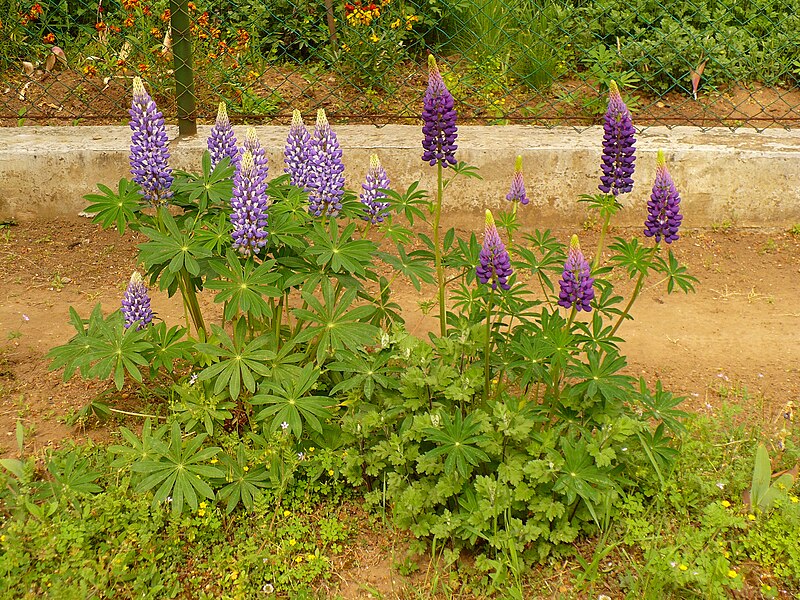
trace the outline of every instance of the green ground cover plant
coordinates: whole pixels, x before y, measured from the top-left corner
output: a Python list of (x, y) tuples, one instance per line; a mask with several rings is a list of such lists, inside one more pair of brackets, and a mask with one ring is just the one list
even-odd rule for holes
[[(448, 564), (471, 556), (469, 593), (529, 597), (533, 567), (576, 554), (576, 544), (596, 538), (597, 550), (574, 583), (577, 594), (598, 584), (598, 561), (613, 551), (636, 555), (614, 586), (638, 595), (709, 593), (718, 598), (746, 585), (739, 564), (757, 559), (767, 580), (796, 587), (797, 561), (792, 545), (772, 537), (777, 528), (797, 528), (793, 474), (773, 478), (773, 464), (754, 433), (740, 443), (754, 454), (737, 452), (716, 438), (729, 430), (695, 424), (666, 389), (626, 374), (621, 333), (646, 280), (655, 276), (669, 292), (691, 292), (696, 281), (670, 250), (681, 234), (680, 196), (661, 152), (649, 202), (642, 212), (643, 235), (605, 241), (624, 194), (632, 191), (637, 157), (632, 117), (616, 84), (610, 84), (598, 193), (581, 197), (602, 227), (597, 250), (585, 255), (577, 235), (561, 241), (547, 231), (521, 232), (518, 212), (533, 209), (525, 189), (522, 156), (510, 170), (506, 210), (491, 213), (466, 238), (440, 225), (444, 199), (455, 177), (480, 177), (478, 169), (457, 160), (457, 118), (453, 99), (432, 56), (423, 109), (423, 160), (430, 165), (437, 187), (430, 193), (418, 182), (397, 191), (380, 157), (372, 156), (360, 195), (344, 187), (342, 147), (322, 110), (311, 132), (296, 112), (287, 139), (283, 172), (276, 176), (252, 127), (239, 143), (222, 103), (199, 172), (172, 171), (163, 117), (140, 79), (133, 81), (131, 177), (89, 196), (95, 223), (140, 233), (139, 271), (133, 274), (117, 311), (70, 312), (76, 336), (51, 351), (52, 367), (71, 377), (109, 381), (118, 390), (144, 388), (158, 408), (106, 447), (71, 447), (39, 457), (23, 457), (24, 431), (18, 431), (19, 457), (1, 459), (0, 573), (8, 596), (235, 597), (304, 595), (331, 573), (332, 559), (354, 535), (336, 516), (344, 499), (356, 499), (418, 540), (414, 548)], [(431, 291), (437, 330), (422, 338), (409, 333), (391, 291), (398, 278)], [(183, 300), (185, 324), (165, 323), (152, 311), (148, 289), (156, 287)], [(120, 414), (114, 403), (97, 397), (86, 405), (86, 419)], [(781, 442), (781, 461), (796, 460), (791, 410)], [(626, 298), (614, 288), (619, 279), (631, 282)], [(436, 580), (429, 591), (447, 593), (448, 582)], [(213, 297), (213, 309), (203, 309), (202, 295)]]

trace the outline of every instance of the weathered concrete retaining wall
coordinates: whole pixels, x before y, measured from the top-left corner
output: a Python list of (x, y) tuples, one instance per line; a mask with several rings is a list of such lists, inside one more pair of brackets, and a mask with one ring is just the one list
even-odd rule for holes
[[(654, 176), (656, 151), (662, 148), (683, 200), (686, 227), (704, 227), (728, 221), (741, 226), (782, 227), (800, 222), (800, 133), (781, 130), (763, 132), (651, 127), (638, 136), (636, 187), (626, 198), (619, 225), (639, 225)], [(467, 224), (468, 220), (480, 218), (484, 208), (503, 207), (516, 155), (523, 154), (526, 183), (532, 203), (522, 214), (525, 226), (579, 225), (587, 218), (586, 206), (576, 201), (581, 194), (597, 192), (602, 130), (596, 127), (578, 133), (571, 128), (548, 129), (528, 126), (460, 127), (458, 158), (479, 167), (483, 181), (460, 178), (448, 189), (445, 206), (447, 221)], [(46, 127), (0, 128), (0, 217), (22, 219), (75, 214), (87, 206), (83, 196), (94, 191), (97, 182), (113, 185), (128, 172), (129, 129), (125, 127)], [(388, 125), (383, 127), (349, 125), (335, 127), (343, 148), (348, 187), (358, 190), (372, 152), (378, 152), (394, 185), (404, 187), (419, 178), (427, 189), (435, 189), (435, 170), (421, 162), (420, 130), (415, 126)], [(210, 127), (201, 127), (197, 138), (177, 139), (177, 127), (169, 126), (173, 167), (196, 171)], [(288, 127), (258, 127), (259, 137), (268, 151), (272, 173), (282, 170), (282, 152)], [(237, 127), (237, 136), (242, 139), (245, 127)]]

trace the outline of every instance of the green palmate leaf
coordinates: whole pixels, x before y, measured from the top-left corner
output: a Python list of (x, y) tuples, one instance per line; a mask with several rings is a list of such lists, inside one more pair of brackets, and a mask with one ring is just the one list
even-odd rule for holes
[(92, 204), (86, 207), (85, 212), (90, 213), (98, 213), (93, 217), (92, 222), (101, 224), (104, 229), (112, 226), (116, 226), (120, 234), (124, 233), (127, 225), (137, 221), (137, 214), (142, 208), (142, 198), (139, 185), (124, 178), (119, 181), (117, 192), (104, 185), (98, 183), (98, 187), (103, 194), (90, 194), (83, 197)]
[(79, 458), (77, 452), (70, 452), (66, 456), (58, 458), (51, 457), (46, 467), (55, 481), (49, 485), (53, 488), (53, 495), (59, 495), (63, 493), (98, 493), (102, 491), (101, 487), (94, 482), (99, 478), (101, 474), (90, 469), (87, 458)]
[(609, 258), (614, 265), (624, 268), (631, 279), (639, 274), (646, 275), (649, 270), (653, 265), (653, 249), (642, 246), (636, 237), (628, 241), (622, 238), (615, 238), (615, 242), (610, 245), (609, 249), (616, 253)]
[(295, 377), (289, 379), (277, 380), (272, 379), (263, 381), (258, 394), (250, 401), (254, 405), (268, 405), (255, 416), (259, 422), (272, 416), (271, 428), (274, 432), (285, 422), (297, 438), (301, 436), (304, 422), (317, 432), (322, 433), (322, 420), (330, 418), (332, 414), (328, 407), (333, 404), (329, 396), (306, 395), (316, 387), (320, 372), (310, 363), (305, 365)]
[(210, 437), (214, 434), (215, 428), (221, 427), (225, 421), (231, 419), (233, 415), (230, 410), (236, 406), (231, 402), (224, 400), (224, 396), (214, 396), (211, 392), (211, 384), (203, 385), (174, 385), (172, 389), (178, 393), (179, 399), (172, 403), (171, 409), (186, 432), (198, 431), (202, 428)]
[(427, 427), (424, 431), (427, 440), (436, 444), (435, 448), (427, 452), (425, 456), (431, 458), (445, 456), (444, 472), (448, 475), (456, 471), (463, 477), (467, 478), (474, 467), (490, 460), (489, 456), (477, 446), (492, 441), (487, 435), (483, 434), (485, 415), (478, 411), (470, 413), (465, 420), (461, 414), (460, 410), (456, 410), (452, 420), (446, 412), (439, 412), (440, 422), (440, 428)]
[(212, 169), (209, 151), (205, 151), (202, 158), (202, 172), (199, 176), (181, 171), (175, 171), (175, 180), (172, 187), (174, 194), (173, 203), (189, 210), (195, 210), (199, 213), (205, 213), (210, 206), (220, 206), (229, 202), (232, 195), (232, 178), (235, 170), (227, 157), (223, 159)]
[(221, 291), (215, 296), (215, 302), (225, 302), (224, 320), (231, 320), (240, 312), (257, 319), (271, 319), (272, 311), (263, 297), (280, 297), (283, 292), (272, 284), (280, 279), (280, 274), (274, 271), (275, 261), (269, 260), (257, 266), (252, 257), (242, 261), (230, 248), (226, 254), (227, 263), (212, 262), (211, 266), (221, 279), (207, 281), (205, 287)]
[(637, 431), (637, 435), (644, 451), (648, 458), (663, 487), (664, 484), (664, 478), (663, 474), (668, 471), (677, 458), (679, 454), (678, 450), (672, 446), (672, 439), (664, 434), (664, 424), (660, 423), (654, 432), (645, 429)]
[(146, 228), (141, 231), (152, 240), (139, 245), (141, 259), (150, 274), (152, 282), (163, 272), (160, 281), (160, 289), (166, 289), (174, 283), (176, 275), (184, 268), (191, 275), (196, 277), (201, 273), (200, 265), (198, 261), (211, 256), (211, 251), (200, 243), (195, 235), (195, 221), (190, 218), (181, 218), (178, 223), (166, 210), (161, 212), (166, 233), (161, 232), (156, 229)]
[(349, 309), (357, 294), (355, 289), (348, 290), (337, 300), (333, 287), (328, 279), (323, 279), (321, 284), (322, 300), (309, 293), (302, 291), (301, 296), (309, 309), (294, 309), (292, 314), (305, 323), (305, 327), (295, 339), (298, 343), (316, 340), (316, 360), (321, 365), (326, 357), (341, 349), (355, 350), (373, 342), (378, 332), (377, 327), (366, 322), (375, 311), (375, 306), (361, 306)]
[(241, 442), (237, 448), (235, 458), (223, 453), (220, 461), (226, 472), (225, 481), (230, 482), (218, 491), (218, 500), (226, 501), (226, 511), (229, 515), (237, 506), (241, 502), (247, 510), (253, 510), (255, 506), (263, 497), (262, 489), (270, 486), (270, 480), (269, 473), (263, 464), (255, 465), (248, 464), (246, 448)]
[(209, 251), (216, 256), (222, 256), (226, 247), (230, 246), (232, 238), (232, 227), (229, 216), (226, 212), (221, 212), (213, 219), (207, 218), (203, 220), (203, 224), (201, 228), (195, 230), (195, 238), (198, 244)]
[(413, 231), (400, 225), (393, 223), (391, 218), (387, 218), (379, 227), (379, 231), (383, 233), (386, 238), (398, 245), (404, 245), (409, 243), (413, 236)]
[(227, 387), (231, 400), (236, 400), (240, 393), (242, 385), (252, 393), (257, 389), (255, 375), (262, 377), (268, 376), (271, 368), (264, 363), (275, 358), (274, 352), (262, 348), (270, 342), (271, 336), (260, 336), (246, 344), (247, 325), (244, 319), (239, 319), (235, 325), (233, 339), (220, 327), (212, 325), (213, 333), (219, 344), (203, 343), (195, 345), (196, 351), (221, 359), (198, 374), (201, 381), (214, 379), (214, 394), (218, 395)]
[(616, 353), (601, 353), (595, 350), (589, 350), (586, 354), (586, 362), (576, 362), (568, 366), (567, 371), (568, 377), (580, 380), (572, 385), (570, 392), (572, 396), (580, 399), (583, 403), (594, 402), (600, 399), (607, 402), (616, 400), (623, 401), (629, 397), (633, 391), (632, 377), (617, 373), (626, 366), (625, 358)]
[[(90, 346), (86, 352), (86, 360), (92, 364), (87, 371), (88, 376), (100, 379), (106, 379), (112, 375), (116, 387), (120, 391), (124, 384), (125, 373), (129, 374), (135, 380), (141, 383), (143, 378), (138, 366), (147, 366), (148, 362), (144, 355), (151, 347), (145, 339), (148, 331), (144, 330), (139, 331), (136, 327), (124, 328), (122, 315), (119, 311), (115, 311), (104, 321), (95, 321), (93, 335), (87, 335), (84, 341)], [(92, 324), (90, 319), (90, 333), (92, 330)]]
[(553, 349), (552, 345), (546, 342), (543, 337), (535, 335), (528, 335), (524, 333), (519, 338), (511, 343), (512, 356), (516, 358), (509, 364), (509, 370), (518, 378), (519, 384), (525, 388), (540, 382), (546, 382), (548, 375), (548, 368)]
[(152, 422), (150, 418), (146, 418), (143, 424), (141, 438), (123, 426), (120, 429), (120, 433), (128, 445), (112, 445), (107, 449), (118, 456), (110, 465), (115, 468), (127, 467), (135, 462), (139, 462), (157, 460), (159, 453), (156, 446), (156, 442), (161, 441), (168, 430), (167, 425), (163, 425), (152, 431)]
[(155, 376), (160, 368), (164, 368), (169, 374), (173, 371), (175, 361), (191, 361), (193, 344), (184, 338), (187, 332), (186, 328), (177, 326), (168, 329), (166, 324), (162, 322), (147, 328), (147, 339), (153, 347), (143, 353), (150, 366), (151, 376)]
[(587, 323), (581, 322), (575, 324), (579, 332), (576, 337), (577, 341), (587, 349), (592, 349), (610, 353), (617, 352), (619, 343), (623, 342), (622, 338), (612, 335), (612, 325), (605, 325), (601, 315), (598, 311), (594, 311), (591, 322)]
[(607, 473), (596, 466), (593, 458), (582, 441), (577, 441), (573, 444), (566, 438), (562, 438), (561, 444), (564, 460), (560, 475), (553, 485), (553, 491), (564, 495), (568, 504), (572, 504), (578, 496), (584, 501), (596, 521), (598, 521), (595, 508), (600, 501), (604, 490), (614, 487), (614, 482), (609, 478)]
[(331, 389), (331, 395), (341, 392), (359, 388), (363, 391), (365, 398), (370, 402), (376, 388), (393, 389), (398, 387), (398, 382), (396, 376), (391, 376), (399, 371), (398, 367), (386, 366), (392, 355), (388, 352), (382, 352), (371, 355), (363, 352), (351, 353), (342, 352), (337, 355), (338, 360), (325, 365), (330, 372), (336, 372), (344, 374), (344, 378)]
[(413, 251), (409, 256), (405, 251), (402, 245), (397, 245), (397, 255), (381, 252), (376, 253), (377, 258), (383, 261), (389, 265), (397, 272), (408, 278), (417, 291), (421, 290), (421, 282), (428, 283), (434, 283), (433, 270), (428, 260), (418, 257)]
[(134, 472), (141, 473), (144, 477), (137, 487), (137, 492), (143, 492), (156, 488), (152, 504), (154, 508), (170, 499), (173, 516), (182, 513), (185, 502), (195, 511), (198, 506), (198, 495), (210, 499), (214, 499), (214, 493), (207, 481), (212, 478), (222, 478), (226, 475), (220, 468), (204, 464), (222, 450), (217, 447), (202, 448), (206, 433), (182, 439), (180, 424), (173, 422), (168, 443), (153, 439), (152, 444), (157, 455), (155, 459), (136, 461), (131, 467)]
[(308, 238), (312, 245), (307, 248), (305, 255), (311, 257), (315, 257), (315, 261), (318, 266), (327, 268), (336, 273), (345, 272), (345, 273), (364, 276), (367, 268), (371, 265), (373, 256), (377, 248), (375, 244), (367, 240), (352, 239), (356, 229), (356, 223), (349, 223), (340, 234), (338, 225), (336, 221), (329, 221), (330, 227), (326, 228), (325, 224), (320, 221), (316, 221), (312, 232), (308, 234)]
[(429, 213), (431, 204), (428, 199), (428, 193), (426, 190), (418, 189), (419, 182), (415, 180), (404, 193), (394, 190), (387, 190), (387, 196), (390, 206), (390, 210), (399, 214), (402, 213), (411, 226), (415, 225), (413, 220), (417, 217), (424, 221)]
[(377, 327), (384, 325), (387, 329), (394, 323), (404, 323), (403, 319), (401, 315), (401, 306), (392, 300), (391, 288), (391, 284), (385, 277), (381, 276), (378, 281), (379, 287), (379, 292), (377, 296), (372, 297), (362, 291), (359, 291), (358, 297), (373, 303), (375, 310), (369, 322)]
[(459, 176), (463, 176), (474, 179), (482, 180), (482, 178), (477, 167), (470, 165), (460, 160), (455, 166), (450, 169), (453, 174), (454, 174), (452, 178), (445, 179), (443, 182), (443, 189), (445, 189)]
[(468, 283), (474, 281), (474, 270), (479, 261), (479, 256), (481, 249), (481, 245), (474, 231), (467, 240), (460, 238), (456, 239), (457, 247), (453, 251), (447, 254), (443, 259), (444, 264), (450, 268), (462, 269), (466, 271)]
[(92, 347), (92, 340), (100, 334), (100, 330), (105, 325), (100, 304), (97, 304), (92, 312), (87, 326), (73, 307), (69, 307), (70, 321), (77, 333), (68, 343), (51, 349), (46, 356), (52, 361), (48, 370), (64, 369), (64, 381), (69, 380), (74, 374), (78, 368), (83, 377), (88, 377), (89, 368), (91, 363), (90, 351)]
[(667, 277), (667, 289), (668, 293), (672, 293), (676, 284), (683, 292), (688, 293), (694, 291), (694, 285), (698, 282), (697, 278), (689, 274), (686, 266), (680, 265), (678, 261), (671, 250), (669, 250), (667, 261), (660, 257), (656, 258), (656, 269), (661, 273)]
[(657, 380), (655, 391), (651, 393), (644, 378), (639, 379), (639, 392), (636, 398), (644, 405), (643, 415), (658, 422), (662, 422), (671, 432), (680, 433), (685, 432), (685, 427), (681, 421), (688, 417), (688, 413), (674, 408), (684, 401), (684, 397), (676, 397), (671, 393), (664, 390), (661, 382)]
[(589, 203), (590, 209), (597, 210), (602, 218), (612, 218), (623, 206), (613, 194), (600, 194), (592, 195), (584, 194), (579, 197), (580, 202)]

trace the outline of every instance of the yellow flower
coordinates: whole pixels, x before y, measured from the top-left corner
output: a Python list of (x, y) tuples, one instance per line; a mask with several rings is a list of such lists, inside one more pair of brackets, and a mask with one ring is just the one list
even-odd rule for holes
[(203, 501), (199, 503), (199, 508), (205, 508), (207, 507), (207, 503)]
[(313, 446), (309, 448), (309, 452), (314, 452), (315, 450), (315, 446), (314, 448)]
[(239, 572), (237, 571), (233, 571), (230, 575), (231, 579), (235, 580), (238, 578), (239, 574)]
[(0, 535), (0, 542), (5, 542), (7, 538), (6, 537), (5, 535)]
[(245, 465), (243, 468), (244, 473), (249, 471), (249, 466)]
[(303, 561), (303, 557), (302, 556), (298, 556), (295, 558), (295, 562), (300, 563)]
[(211, 464), (215, 464), (219, 462), (217, 458), (215, 457), (213, 457), (210, 461)]
[(288, 517), (292, 515), (291, 511), (287, 510), (285, 510), (283, 514), (284, 517)]
[(748, 520), (753, 521), (757, 520), (756, 519), (756, 516), (753, 514), (749, 514), (748, 516)]
[(789, 497), (791, 502), (794, 503), (796, 503), (800, 502), (800, 498), (799, 500), (797, 496), (791, 495)]
[(400, 27), (401, 23), (401, 20), (398, 18), (390, 24), (390, 28), (392, 29), (396, 29)]
[(328, 473), (329, 476), (333, 476), (334, 475), (334, 471), (333, 470), (329, 470)]
[(729, 558), (730, 557), (730, 553), (728, 551), (724, 551), (723, 554), (723, 555), (725, 558)]
[(725, 508), (727, 508), (731, 506), (731, 504), (729, 501), (725, 500), (724, 499), (721, 503), (721, 505)]
[(314, 560), (315, 559), (315, 555), (313, 554), (307, 554), (306, 556), (306, 560), (310, 562)]
[(197, 514), (201, 517), (205, 516), (206, 512), (204, 509), (199, 509)]
[(686, 565), (682, 564), (680, 564), (678, 568), (682, 571), (687, 571), (688, 569), (688, 567)]
[(295, 539), (290, 539), (289, 541), (289, 545), (292, 546), (296, 545), (296, 543), (297, 543)]
[[(370, 37), (370, 39), (373, 43), (377, 43), (379, 41), (379, 37), (373, 32)], [(313, 451), (313, 448), (309, 450)]]
[(733, 570), (729, 570), (727, 574), (729, 578), (733, 579), (737, 577), (738, 576), (737, 572)]

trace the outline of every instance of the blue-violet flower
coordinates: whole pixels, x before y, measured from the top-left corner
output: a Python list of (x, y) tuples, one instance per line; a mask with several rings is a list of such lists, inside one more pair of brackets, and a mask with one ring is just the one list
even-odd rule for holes
[(479, 255), (479, 264), (476, 268), (476, 274), (480, 283), (485, 284), (490, 283), (494, 291), (498, 286), (507, 291), (510, 287), (508, 280), (513, 272), (510, 262), (510, 257), (500, 237), (491, 212), (486, 210), (484, 242)]
[(603, 173), (599, 189), (606, 194), (610, 193), (615, 196), (632, 191), (635, 156), (635, 132), (629, 110), (623, 101), (616, 83), (612, 80), (610, 87), (608, 107), (604, 117), (603, 129), (604, 127), (602, 162), (601, 168)]
[(323, 215), (337, 217), (342, 207), (342, 198), (344, 194), (345, 179), (343, 173), (342, 151), (336, 135), (327, 120), (324, 109), (319, 109), (312, 144), (312, 153), (310, 160), (312, 167), (312, 178), (310, 182), (309, 203), (309, 213), (316, 216)]
[(681, 200), (671, 176), (667, 168), (663, 152), (659, 149), (657, 157), (657, 167), (655, 181), (652, 189), (651, 198), (648, 202), (648, 213), (645, 223), (644, 235), (648, 237), (655, 237), (656, 242), (660, 242), (662, 235), (666, 243), (671, 243), (679, 238), (678, 230), (684, 217), (680, 213), (680, 204)]
[(432, 166), (438, 163), (444, 167), (457, 165), (455, 157), (457, 130), (456, 122), (457, 114), (454, 108), (454, 98), (447, 88), (433, 56), (429, 54), (429, 82), (423, 100), (423, 109), (422, 113), (423, 125), (423, 139), (422, 143), (424, 150), (422, 157), (423, 161), (427, 162)]
[(133, 98), (130, 112), (130, 127), (132, 131), (130, 153), (130, 164), (134, 182), (141, 186), (141, 194), (155, 207), (167, 204), (172, 195), (171, 186), (173, 181), (172, 170), (167, 163), (169, 158), (168, 139), (163, 114), (158, 110), (155, 103), (145, 89), (141, 79), (137, 76), (133, 81)]
[(565, 308), (574, 308), (588, 312), (592, 310), (590, 303), (595, 297), (593, 286), (594, 280), (591, 276), (589, 263), (583, 256), (577, 235), (573, 235), (571, 239), (568, 253), (560, 282), (560, 291), (558, 304)]
[(229, 158), (231, 166), (236, 167), (239, 159), (239, 155), (236, 138), (227, 113), (225, 102), (220, 102), (215, 123), (212, 127), (210, 135), (207, 141), (207, 146), (210, 153), (212, 169), (216, 167), (225, 157)]
[(269, 171), (268, 160), (265, 149), (261, 144), (257, 136), (257, 130), (253, 127), (249, 127), (246, 132), (245, 138), (243, 142), (240, 157), (248, 150), (252, 155), (255, 167), (254, 178), (258, 180), (259, 185), (263, 183), (266, 185)]
[(232, 238), (233, 242), (232, 246), (243, 256), (251, 256), (258, 253), (266, 245), (268, 217), (268, 200), (265, 189), (266, 183), (258, 174), (254, 160), (253, 154), (246, 150), (241, 158), (239, 166), (233, 181), (233, 192), (231, 202), (232, 212), (230, 219), (233, 226)]
[(522, 156), (518, 155), (516, 159), (515, 169), (509, 193), (507, 194), (506, 199), (512, 202), (519, 202), (523, 205), (527, 205), (529, 202), (526, 192), (522, 169)]
[(312, 147), (311, 137), (303, 122), (300, 110), (294, 110), (291, 124), (285, 147), (284, 156), (285, 167), (284, 172), (290, 175), (291, 184), (306, 191), (310, 189), (312, 170), (310, 162)]
[(372, 154), (370, 158), (370, 166), (366, 176), (366, 180), (362, 185), (363, 192), (360, 195), (360, 200), (364, 205), (364, 213), (361, 218), (374, 224), (383, 222), (386, 215), (389, 204), (386, 200), (387, 195), (381, 191), (389, 188), (390, 182), (385, 170), (381, 164), (377, 154)]
[(150, 300), (146, 286), (139, 272), (135, 271), (132, 275), (126, 290), (123, 296), (121, 310), (124, 317), (124, 326), (126, 329), (136, 324), (136, 330), (141, 330), (151, 323), (154, 316), (150, 306)]

